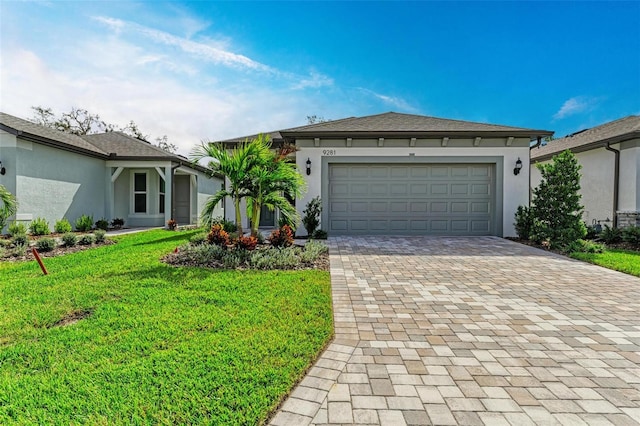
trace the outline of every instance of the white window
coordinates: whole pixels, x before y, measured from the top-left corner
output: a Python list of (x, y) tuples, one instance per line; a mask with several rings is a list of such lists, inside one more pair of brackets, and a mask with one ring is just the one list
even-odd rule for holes
[(147, 172), (133, 172), (133, 214), (146, 214), (148, 211), (148, 197), (147, 190), (148, 192)]

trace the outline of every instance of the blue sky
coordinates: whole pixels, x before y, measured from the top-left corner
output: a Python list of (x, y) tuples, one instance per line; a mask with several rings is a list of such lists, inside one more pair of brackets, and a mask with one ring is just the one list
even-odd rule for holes
[(0, 110), (26, 118), (32, 117), (31, 105), (43, 105), (62, 113), (75, 106), (100, 114), (105, 121), (123, 125), (133, 119), (145, 133), (155, 136), (167, 135), (184, 155), (201, 140), (215, 140), (305, 124), (308, 114), (333, 119), (394, 111), (557, 131), (556, 137), (632, 114), (640, 114), (640, 2), (268, 2), (249, 2), (1, 1), (0, 9)]

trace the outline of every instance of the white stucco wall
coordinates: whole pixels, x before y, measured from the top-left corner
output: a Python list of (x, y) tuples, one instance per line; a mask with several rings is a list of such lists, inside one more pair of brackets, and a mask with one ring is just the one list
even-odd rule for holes
[(103, 160), (77, 154), (14, 138), (14, 148), (4, 145), (12, 139), (3, 135), (2, 157), (9, 157), (9, 151), (14, 150), (15, 159), (10, 168), (15, 175), (15, 194), (20, 202), (16, 219), (27, 223), (38, 217), (46, 218), (52, 230), (56, 221), (66, 217), (73, 225), (77, 218), (84, 214), (91, 215), (96, 219), (105, 216), (104, 203), (105, 193)]
[[(455, 147), (457, 141), (451, 140), (448, 147), (409, 147), (405, 146), (369, 147), (365, 148), (349, 147), (336, 148), (322, 147), (303, 147), (297, 152), (296, 161), (299, 169), (308, 182), (308, 192), (296, 201), (296, 207), (301, 213), (305, 208), (306, 204), (315, 196), (328, 196), (321, 193), (323, 180), (328, 178), (321, 176), (323, 158), (338, 157), (379, 157), (379, 162), (394, 161), (405, 159), (409, 160), (410, 156), (423, 157), (424, 161), (414, 161), (428, 163), (430, 158), (443, 157), (498, 157), (503, 159), (503, 166), (501, 170), (497, 168), (496, 173), (501, 174), (503, 185), (501, 190), (497, 188), (497, 193), (502, 192), (502, 236), (515, 236), (515, 230), (513, 225), (515, 212), (519, 205), (528, 205), (528, 194), (529, 172), (528, 161), (529, 157), (528, 138), (526, 147), (520, 146), (506, 147), (503, 139), (493, 144), (502, 146), (488, 147), (484, 146), (474, 147)], [(514, 175), (513, 170), (518, 157), (523, 163), (523, 168), (518, 176)], [(312, 162), (311, 175), (306, 176), (306, 162), (308, 158)], [(304, 229), (300, 228), (298, 233), (304, 233)], [(393, 144), (392, 140), (384, 143)]]
[[(205, 173), (198, 172), (197, 182), (198, 180), (197, 197), (197, 202), (196, 211), (199, 224), (200, 222), (201, 213), (208, 199), (222, 188), (223, 179), (217, 178), (211, 178), (204, 174)], [(224, 214), (223, 204), (219, 203), (215, 209), (214, 217), (218, 216), (222, 217)]]
[[(595, 221), (602, 221), (614, 218), (613, 203), (613, 195), (615, 156), (613, 152), (607, 151), (603, 146), (592, 150), (576, 153), (575, 155), (581, 167), (581, 202), (584, 207), (583, 219), (589, 226)], [(636, 140), (622, 144), (612, 144), (612, 148), (620, 150), (620, 173), (618, 211), (640, 211), (640, 147), (634, 145), (640, 141)], [(539, 185), (541, 178), (540, 172), (532, 162), (531, 169), (531, 190)], [(550, 160), (541, 163), (550, 163)]]
[(620, 176), (619, 211), (640, 211), (640, 139), (628, 142), (622, 144), (622, 148), (620, 159)]

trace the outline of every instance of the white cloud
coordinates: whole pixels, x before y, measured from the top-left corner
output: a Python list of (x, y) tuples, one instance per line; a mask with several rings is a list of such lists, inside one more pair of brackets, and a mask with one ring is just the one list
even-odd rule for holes
[(384, 95), (365, 88), (358, 88), (358, 90), (381, 101), (386, 104), (401, 111), (410, 112), (415, 112), (418, 110), (412, 106), (405, 100), (399, 97)]
[(196, 42), (188, 39), (175, 36), (169, 33), (150, 28), (134, 23), (108, 17), (98, 16), (93, 18), (94, 19), (105, 24), (117, 33), (121, 33), (125, 31), (132, 31), (141, 34), (154, 42), (178, 48), (184, 52), (192, 55), (200, 59), (210, 61), (217, 64), (222, 64), (227, 66), (253, 69), (268, 72), (274, 72), (271, 68), (267, 66), (242, 55), (210, 45)]
[(578, 96), (569, 99), (565, 101), (559, 110), (553, 116), (554, 120), (562, 119), (569, 116), (593, 110), (599, 101), (599, 98), (582, 96)]

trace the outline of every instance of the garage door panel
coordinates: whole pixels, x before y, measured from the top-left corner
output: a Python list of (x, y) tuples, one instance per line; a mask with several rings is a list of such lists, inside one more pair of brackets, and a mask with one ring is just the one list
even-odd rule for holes
[(451, 194), (454, 195), (467, 195), (469, 192), (469, 185), (465, 183), (466, 184), (451, 184)]
[(351, 202), (350, 204), (351, 212), (358, 213), (364, 213), (369, 211), (369, 203), (367, 202)]
[(392, 202), (389, 204), (390, 208), (390, 212), (395, 213), (407, 213), (408, 211), (408, 202), (404, 201), (406, 202)]
[(329, 208), (331, 213), (348, 213), (349, 203), (347, 202), (332, 201)]
[(467, 202), (451, 202), (450, 206), (451, 206), (450, 212), (454, 213), (468, 213), (469, 211), (469, 203)]
[(433, 195), (447, 195), (449, 191), (449, 185), (447, 184), (431, 184), (430, 187), (430, 193)]
[(435, 201), (430, 203), (430, 212), (433, 213), (447, 213), (448, 211), (448, 203), (446, 202), (435, 202)]
[(408, 234), (465, 235), (490, 235), (493, 229), (492, 223), (494, 178), (493, 165), (477, 164), (415, 164), (335, 165), (329, 164), (329, 232), (336, 234)]
[(449, 175), (449, 167), (443, 166), (433, 166), (431, 167), (430, 168), (430, 176), (433, 178), (439, 178), (448, 177)]
[(487, 184), (472, 184), (471, 187), (471, 193), (475, 195), (489, 195), (490, 191), (489, 190), (489, 185)]
[(455, 232), (458, 231), (458, 232), (463, 231), (468, 231), (469, 229), (469, 221), (465, 220), (451, 220), (451, 230)]

